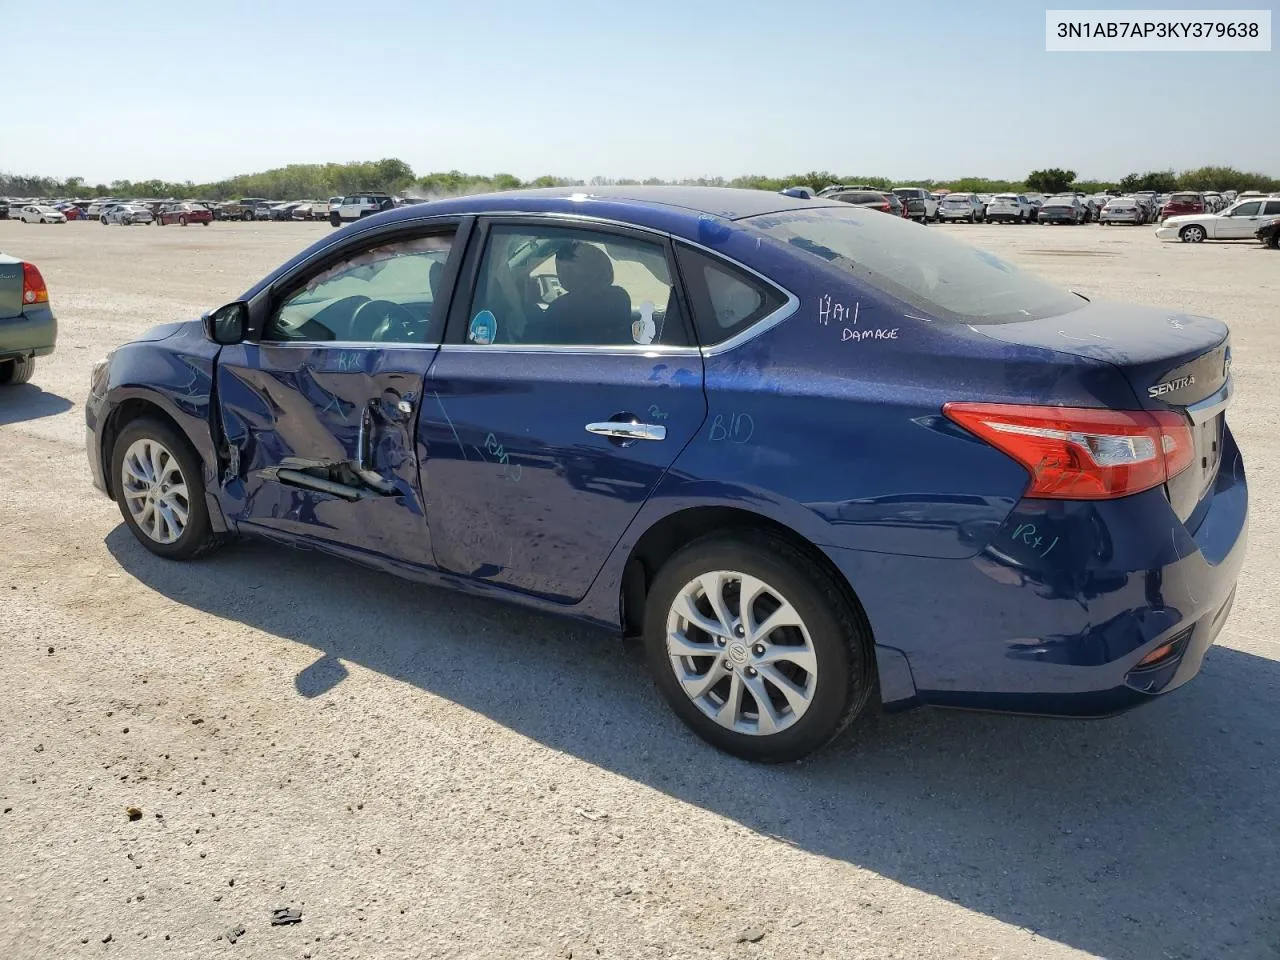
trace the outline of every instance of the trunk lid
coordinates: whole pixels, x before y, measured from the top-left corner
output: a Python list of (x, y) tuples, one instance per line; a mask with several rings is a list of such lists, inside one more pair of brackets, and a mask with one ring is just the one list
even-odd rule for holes
[(1127, 379), (1140, 409), (1178, 412), (1190, 419), (1196, 450), (1195, 462), (1166, 485), (1167, 495), (1180, 520), (1187, 522), (1216, 478), (1221, 459), (1226, 404), (1229, 400), (1231, 355), (1228, 328), (1218, 320), (1155, 308), (1094, 301), (1082, 309), (1061, 316), (1013, 323), (978, 325), (973, 329), (1002, 342), (1044, 348), (1111, 363)]
[[(0, 318), (12, 318), (20, 315), (23, 310), (22, 296), (23, 282), (23, 272), (22, 261), (0, 254)], [(0, 348), (4, 344), (0, 342)]]

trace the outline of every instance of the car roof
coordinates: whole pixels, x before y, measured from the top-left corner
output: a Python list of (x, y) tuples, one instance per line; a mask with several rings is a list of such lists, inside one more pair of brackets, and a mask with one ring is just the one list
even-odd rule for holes
[[(420, 218), (426, 208), (439, 215), (511, 212), (575, 213), (615, 218), (648, 220), (644, 212), (666, 214), (662, 219), (685, 220), (695, 223), (701, 217), (735, 220), (764, 214), (797, 209), (812, 209), (825, 203), (822, 199), (793, 198), (771, 191), (716, 187), (638, 186), (558, 187), (511, 191), (440, 200), (400, 208), (382, 215), (388, 220)], [(841, 201), (827, 201), (826, 205), (839, 206)]]

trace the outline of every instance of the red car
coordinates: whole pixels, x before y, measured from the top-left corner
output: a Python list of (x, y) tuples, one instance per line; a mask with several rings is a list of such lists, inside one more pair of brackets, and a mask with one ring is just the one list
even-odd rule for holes
[(1169, 199), (1161, 210), (1161, 220), (1174, 216), (1185, 215), (1200, 215), (1206, 212), (1205, 204), (1201, 194), (1193, 192), (1179, 192), (1171, 195)]
[(212, 211), (198, 203), (185, 203), (165, 204), (157, 215), (156, 222), (160, 226), (174, 224), (185, 226), (191, 223), (200, 223), (206, 226), (213, 220)]

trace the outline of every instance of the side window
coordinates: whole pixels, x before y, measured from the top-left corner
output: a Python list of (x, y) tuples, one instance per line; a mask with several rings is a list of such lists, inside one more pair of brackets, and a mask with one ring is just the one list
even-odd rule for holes
[(1269, 201), (1265, 203), (1263, 211), (1264, 215), (1273, 215), (1280, 214), (1280, 200), (1275, 201)]
[(711, 346), (729, 339), (780, 308), (787, 301), (781, 292), (755, 277), (692, 248), (679, 246), (678, 255), (682, 274), (688, 286), (693, 308), (695, 326), (701, 346)]
[(1240, 217), (1253, 216), (1258, 214), (1261, 205), (1261, 201), (1256, 201), (1242, 204), (1235, 208), (1231, 213), (1231, 215)]
[(585, 229), (499, 225), (490, 228), (463, 339), (470, 344), (637, 346), (651, 344), (686, 344), (687, 338), (664, 244)]
[(374, 343), (426, 343), (445, 265), (453, 246), (452, 232), (393, 240), (357, 252), (314, 273), (279, 304), (267, 324), (263, 339), (270, 341), (344, 341)]

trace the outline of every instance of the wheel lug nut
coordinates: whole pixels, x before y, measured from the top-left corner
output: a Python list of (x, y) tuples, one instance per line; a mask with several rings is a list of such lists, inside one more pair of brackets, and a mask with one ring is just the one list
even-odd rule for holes
[(726, 638), (722, 637), (717, 637), (716, 641), (719, 646), (725, 646), (727, 642)]
[(757, 671), (755, 668), (748, 666), (745, 671), (748, 677), (753, 677), (757, 676)]
[(761, 644), (757, 644), (753, 649), (753, 653), (757, 656), (762, 656), (765, 652), (765, 647)]
[(734, 632), (737, 637), (743, 637), (745, 634), (745, 628), (740, 624), (736, 626)]

